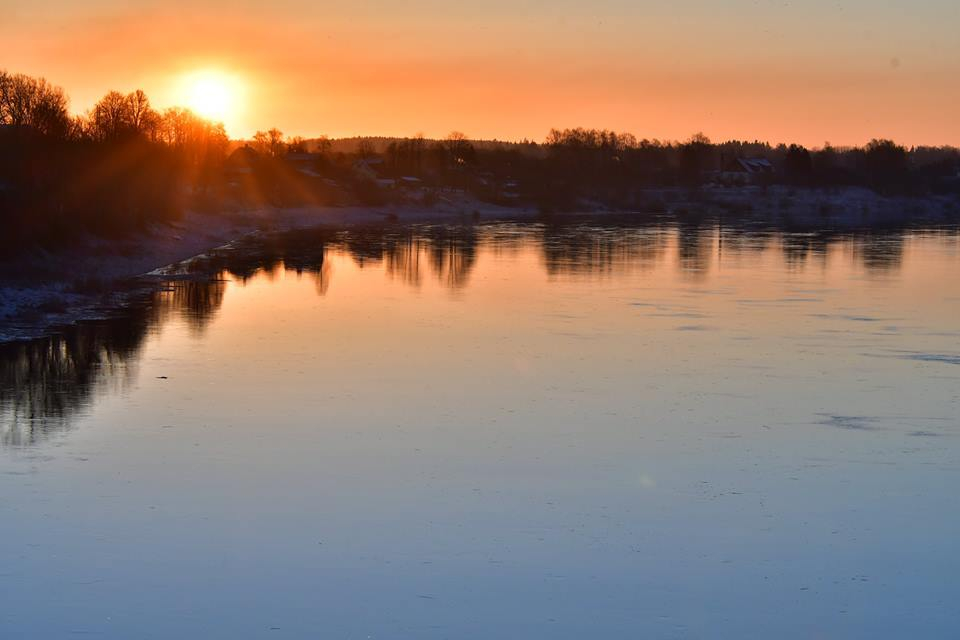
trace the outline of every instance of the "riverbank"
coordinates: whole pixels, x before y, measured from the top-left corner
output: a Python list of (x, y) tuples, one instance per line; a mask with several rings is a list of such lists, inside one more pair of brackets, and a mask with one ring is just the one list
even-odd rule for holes
[(256, 232), (286, 231), (323, 225), (476, 220), (535, 215), (531, 210), (499, 207), (464, 199), (450, 200), (428, 209), (413, 206), (269, 208), (226, 213), (208, 214), (189, 212), (176, 223), (152, 226), (143, 233), (116, 240), (88, 237), (81, 239), (71, 249), (55, 252), (36, 250), (23, 255), (14, 262), (0, 265), (0, 344), (42, 337), (77, 322), (105, 317), (150, 292), (156, 284), (141, 276)]
[[(158, 283), (142, 276), (257, 232), (277, 232), (328, 225), (435, 222), (471, 222), (501, 219), (523, 220), (537, 218), (556, 220), (579, 214), (575, 212), (543, 212), (527, 207), (500, 207), (452, 191), (432, 207), (411, 204), (376, 207), (327, 207), (271, 208), (209, 214), (190, 212), (174, 224), (155, 225), (142, 233), (117, 240), (89, 237), (79, 240), (72, 248), (54, 253), (36, 250), (0, 266), (0, 343), (38, 338), (80, 321), (103, 318), (150, 293)], [(684, 189), (653, 189), (646, 191), (644, 209), (626, 212), (595, 203), (583, 203), (580, 212), (664, 216), (683, 222), (711, 219), (787, 229), (867, 230), (898, 225), (932, 225), (956, 223), (960, 216), (960, 203), (952, 197), (888, 198), (864, 189), (813, 190), (775, 186), (766, 188), (757, 187)]]
[[(955, 221), (960, 217), (960, 199), (950, 195), (906, 196), (885, 196), (867, 188), (849, 187), (829, 189), (815, 189), (775, 185), (767, 187), (753, 186), (732, 188), (710, 187), (684, 192), (676, 206), (691, 208), (703, 207), (718, 215), (727, 214), (789, 228), (866, 229), (899, 225), (928, 224)], [(672, 190), (674, 199), (678, 198), (676, 190)]]

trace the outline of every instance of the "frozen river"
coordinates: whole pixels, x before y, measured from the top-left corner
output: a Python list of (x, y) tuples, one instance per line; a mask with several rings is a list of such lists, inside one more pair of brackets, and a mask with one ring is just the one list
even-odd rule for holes
[(261, 240), (197, 261), (149, 304), (113, 321), (89, 324), (55, 338), (0, 351), (0, 636), (6, 640), (46, 638), (721, 638), (957, 638), (960, 630), (960, 243), (954, 230), (894, 230), (864, 234), (796, 233), (705, 224), (635, 224), (610, 218), (567, 222), (330, 229)]

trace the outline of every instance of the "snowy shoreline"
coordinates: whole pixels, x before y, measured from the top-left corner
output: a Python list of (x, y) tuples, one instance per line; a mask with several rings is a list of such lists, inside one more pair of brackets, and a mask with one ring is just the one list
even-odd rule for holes
[(155, 290), (159, 283), (147, 277), (152, 273), (257, 232), (286, 231), (325, 225), (368, 224), (388, 222), (453, 222), (510, 216), (516, 218), (532, 216), (532, 211), (470, 202), (426, 209), (415, 207), (315, 207), (249, 210), (244, 212), (206, 214), (190, 212), (174, 224), (154, 226), (141, 235), (116, 241), (88, 237), (71, 249), (54, 253), (34, 252), (0, 268), (0, 344), (30, 340), (49, 335), (78, 322), (105, 318)]
[[(190, 212), (175, 224), (155, 226), (140, 235), (116, 241), (88, 237), (73, 248), (53, 254), (37, 252), (0, 268), (0, 344), (34, 339), (49, 335), (77, 322), (105, 318), (154, 291), (160, 282), (148, 275), (256, 232), (286, 231), (328, 225), (373, 224), (377, 223), (470, 222), (500, 219), (529, 220), (548, 215), (553, 218), (576, 216), (576, 212), (544, 214), (531, 208), (499, 207), (461, 196), (429, 208), (413, 205), (374, 207), (308, 207), (205, 214)], [(677, 189), (652, 189), (644, 193), (651, 204), (646, 215), (668, 215), (679, 219), (689, 216), (731, 216), (758, 223), (796, 228), (867, 229), (895, 225), (955, 223), (960, 217), (960, 204), (955, 197), (887, 198), (863, 189), (822, 190), (748, 187), (744, 188), (707, 188), (693, 191)], [(579, 214), (630, 214), (643, 217), (643, 211), (627, 212), (586, 204)]]

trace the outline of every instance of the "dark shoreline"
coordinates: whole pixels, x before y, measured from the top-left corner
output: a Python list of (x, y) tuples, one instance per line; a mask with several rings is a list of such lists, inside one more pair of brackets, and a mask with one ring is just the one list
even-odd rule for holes
[[(56, 254), (45, 254), (7, 264), (0, 274), (0, 345), (28, 341), (64, 332), (78, 323), (104, 321), (148, 299), (168, 280), (196, 276), (174, 275), (175, 266), (212, 252), (229, 251), (253, 237), (299, 229), (359, 227), (365, 225), (449, 224), (460, 225), (506, 221), (570, 224), (599, 219), (607, 223), (733, 226), (740, 229), (829, 234), (866, 234), (894, 230), (950, 228), (960, 223), (960, 205), (952, 198), (889, 199), (850, 189), (837, 194), (810, 190), (802, 192), (745, 188), (716, 191), (658, 191), (657, 196), (665, 199), (664, 211), (619, 211), (608, 209), (577, 211), (538, 212), (530, 209), (498, 207), (466, 199), (448, 207), (316, 208), (265, 210), (238, 215), (193, 215), (179, 225), (159, 228), (114, 251), (104, 241)], [(782, 199), (790, 197), (790, 209), (784, 210)]]

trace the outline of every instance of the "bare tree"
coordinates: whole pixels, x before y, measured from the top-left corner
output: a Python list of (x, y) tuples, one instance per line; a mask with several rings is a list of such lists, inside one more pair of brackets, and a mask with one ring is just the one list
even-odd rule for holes
[(126, 96), (116, 91), (110, 91), (93, 107), (90, 117), (93, 138), (102, 141), (118, 140), (132, 129), (132, 117), (130, 103)]
[(265, 132), (263, 131), (257, 131), (253, 137), (253, 146), (256, 151), (262, 154), (277, 157), (283, 156), (287, 149), (287, 145), (285, 144), (282, 131), (276, 128), (273, 128)]
[(287, 153), (306, 153), (306, 142), (304, 138), (300, 136), (293, 136), (287, 140)]
[(152, 140), (156, 139), (160, 122), (159, 114), (151, 108), (149, 99), (143, 90), (138, 89), (128, 95), (130, 125), (135, 133), (146, 137)]
[(0, 124), (31, 127), (44, 135), (63, 137), (67, 135), (69, 128), (69, 116), (67, 110), (68, 101), (62, 89), (52, 85), (42, 78), (37, 79), (21, 74), (10, 74), (0, 71)]
[(468, 140), (464, 133), (457, 131), (453, 131), (445, 138), (444, 145), (452, 164), (459, 165), (465, 164), (471, 161), (476, 153), (473, 146)]
[(332, 147), (332, 143), (327, 136), (320, 136), (316, 141), (316, 149), (319, 154), (323, 155), (328, 154)]
[(283, 155), (286, 149), (282, 131), (276, 128), (271, 128), (268, 132), (270, 153), (275, 157), (279, 157)]
[(267, 133), (263, 131), (257, 131), (253, 137), (253, 148), (259, 153), (265, 155), (269, 155), (269, 137)]

